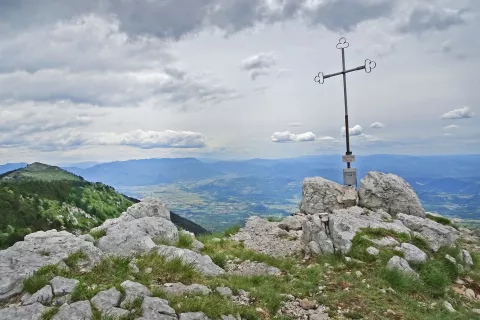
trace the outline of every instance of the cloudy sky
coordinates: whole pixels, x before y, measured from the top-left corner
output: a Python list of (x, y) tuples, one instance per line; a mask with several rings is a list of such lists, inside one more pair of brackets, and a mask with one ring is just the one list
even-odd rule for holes
[(293, 157), (310, 154), (338, 154), (346, 152), (342, 78), (329, 78), (321, 85), (313, 80), (319, 72), (332, 73), (341, 70), (341, 53), (336, 47), (340, 37), (345, 37), (349, 43), (346, 53), (347, 69), (364, 65), (365, 58), (375, 61), (378, 66), (368, 74), (361, 70), (348, 75), (351, 144), (354, 154), (392, 153), (397, 154), (451, 154), (480, 152), (480, 89), (480, 0), (234, 0), (64, 0), (0, 0), (0, 162), (21, 161), (43, 161), (49, 163), (73, 161), (106, 161), (138, 158), (190, 156), (228, 159)]

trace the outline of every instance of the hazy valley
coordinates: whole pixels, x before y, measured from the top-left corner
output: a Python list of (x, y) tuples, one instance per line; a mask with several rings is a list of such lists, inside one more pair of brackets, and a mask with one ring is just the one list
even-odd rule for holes
[[(136, 198), (141, 198), (152, 195), (163, 199), (171, 210), (213, 231), (219, 231), (236, 224), (242, 224), (248, 216), (255, 215), (270, 216), (284, 216), (297, 211), (301, 195), (302, 180), (306, 177), (319, 176), (341, 183), (343, 166), (337, 154), (329, 156), (313, 156), (284, 159), (255, 159), (244, 161), (223, 161), (201, 160), (191, 158), (171, 159), (151, 159), (120, 161), (90, 165), (81, 164), (81, 168), (73, 166), (63, 168), (90, 181), (98, 181), (113, 187), (121, 193)], [(447, 216), (471, 220), (480, 219), (480, 174), (475, 169), (476, 164), (480, 163), (480, 155), (421, 156), (373, 155), (358, 157), (356, 164), (359, 180), (370, 170), (398, 174), (408, 181), (419, 196), (426, 210)], [(2, 166), (2, 171), (26, 165), (21, 163)]]

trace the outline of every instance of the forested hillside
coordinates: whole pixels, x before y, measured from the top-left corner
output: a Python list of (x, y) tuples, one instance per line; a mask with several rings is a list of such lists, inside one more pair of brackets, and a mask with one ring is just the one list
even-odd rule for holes
[(112, 187), (99, 183), (91, 183), (86, 181), (81, 177), (56, 167), (38, 163), (34, 163), (22, 168), (13, 170), (0, 175), (0, 249), (10, 246), (32, 232), (53, 229), (77, 232), (86, 231), (100, 224), (106, 219), (117, 217), (134, 202), (116, 191)]

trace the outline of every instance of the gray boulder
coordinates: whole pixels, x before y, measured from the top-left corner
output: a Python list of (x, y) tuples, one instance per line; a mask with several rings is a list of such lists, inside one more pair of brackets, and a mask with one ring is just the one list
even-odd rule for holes
[(279, 228), (288, 231), (297, 230), (301, 230), (302, 228), (302, 223), (306, 220), (306, 216), (304, 215), (296, 215), (294, 216), (290, 216), (282, 220), (278, 225)]
[(396, 232), (410, 234), (410, 230), (401, 223), (393, 222), (384, 222), (381, 215), (375, 212), (368, 211), (358, 207), (350, 207), (352, 208), (335, 210), (330, 216), (328, 226), (329, 224), (330, 235), (336, 251), (345, 254), (350, 251), (355, 234), (363, 229), (370, 228), (377, 228), (395, 231)]
[(467, 268), (470, 268), (474, 266), (473, 260), (468, 250), (462, 249), (461, 253), (463, 258), (462, 260), (465, 264)]
[(36, 302), (39, 302), (45, 305), (49, 305), (52, 301), (53, 297), (52, 288), (50, 285), (47, 285), (32, 295), (27, 299), (24, 301), (22, 301), (22, 305), (28, 305), (32, 304)]
[(21, 292), (23, 288), (23, 280), (31, 275), (40, 268), (46, 265), (53, 265), (61, 263), (63, 259), (80, 250), (85, 253), (87, 258), (79, 261), (78, 265), (80, 269), (89, 270), (101, 260), (102, 252), (90, 242), (81, 239), (70, 233), (63, 231), (50, 230), (45, 232), (43, 231), (36, 232), (25, 236), (24, 241), (19, 241), (9, 248), (0, 251), (0, 301), (5, 300), (14, 295)]
[(190, 294), (207, 295), (211, 293), (211, 289), (204, 285), (197, 284), (185, 285), (182, 283), (177, 282), (179, 283), (167, 283), (162, 286), (161, 287), (162, 291), (170, 295), (179, 295)]
[(114, 254), (121, 256), (130, 256), (139, 253), (145, 253), (152, 249), (155, 245), (152, 239), (157, 238), (161, 238), (174, 243), (178, 240), (178, 231), (174, 224), (170, 221), (162, 218), (149, 217), (145, 217), (129, 221), (124, 221), (106, 229), (106, 235), (99, 240), (98, 247), (104, 252)]
[(281, 274), (281, 270), (277, 268), (262, 262), (259, 262), (246, 260), (239, 264), (231, 263), (227, 263), (226, 267), (227, 273), (232, 275), (249, 276), (263, 275), (280, 276)]
[(402, 252), (404, 254), (404, 258), (409, 262), (414, 263), (422, 263), (426, 262), (428, 258), (427, 254), (417, 247), (409, 243), (402, 243), (401, 246), (395, 248), (395, 250)]
[(211, 320), (202, 312), (190, 312), (186, 313), (183, 313), (179, 315), (179, 320)]
[(152, 294), (148, 288), (143, 285), (139, 283), (128, 280), (127, 280), (122, 283), (121, 282), (121, 287), (125, 289), (125, 298), (122, 302), (120, 306), (124, 308), (130, 303), (134, 301), (135, 299), (139, 298), (143, 298), (146, 296), (152, 296)]
[(40, 303), (36, 302), (36, 303), (30, 305), (24, 306), (11, 306), (0, 310), (0, 319), (5, 320), (42, 320), (42, 314), (48, 309)]
[(177, 316), (175, 310), (168, 305), (168, 301), (160, 298), (152, 297), (145, 297), (142, 304), (142, 309), (143, 313), (142, 317), (136, 320), (176, 320)]
[(395, 247), (400, 245), (400, 243), (394, 238), (389, 236), (378, 239), (375, 239), (367, 238), (369, 241), (380, 247)]
[(59, 296), (61, 295), (73, 293), (75, 289), (79, 283), (79, 281), (75, 279), (71, 279), (60, 277), (61, 276), (57, 276), (52, 279), (49, 282), (53, 289), (53, 292), (55, 296)]
[(227, 287), (218, 287), (215, 289), (221, 296), (230, 297), (233, 295), (233, 292), (231, 288)]
[(63, 304), (60, 308), (58, 312), (53, 316), (52, 320), (91, 320), (93, 317), (92, 309), (90, 303), (87, 301), (80, 301), (70, 304)]
[(316, 214), (326, 212), (330, 213), (337, 209), (348, 208), (357, 204), (357, 194), (353, 188), (340, 185), (332, 181), (319, 177), (313, 177), (309, 178), (304, 178), (302, 186), (302, 198), (300, 206), (300, 212), (307, 214)]
[(92, 243), (96, 241), (95, 240), (92, 235), (88, 234), (84, 234), (84, 235), (77, 236), (81, 239), (85, 241), (92, 242)]
[(301, 237), (301, 241), (306, 244), (307, 253), (316, 254), (323, 254), (334, 253), (335, 251), (332, 239), (331, 240), (328, 225), (328, 216), (323, 216), (325, 221), (317, 215), (311, 215), (303, 221), (302, 226), (303, 231)]
[(370, 171), (360, 182), (359, 193), (359, 206), (373, 210), (383, 209), (393, 216), (399, 213), (422, 217), (426, 217), (425, 212), (418, 197), (410, 185), (404, 180), (398, 176), (393, 174), (388, 174)]
[(90, 300), (95, 307), (104, 314), (105, 314), (113, 308), (118, 307), (119, 305), (122, 293), (115, 288), (111, 288), (111, 289), (99, 292)]
[(200, 254), (190, 250), (171, 246), (159, 245), (157, 249), (158, 254), (167, 258), (168, 259), (180, 258), (185, 264), (189, 264), (193, 265), (196, 270), (205, 276), (217, 276), (225, 273), (225, 270), (213, 263), (213, 262), (209, 256)]
[(404, 225), (413, 231), (418, 232), (424, 237), (428, 244), (430, 249), (437, 252), (440, 247), (445, 246), (450, 247), (455, 245), (457, 239), (457, 235), (443, 225), (432, 220), (413, 216), (400, 213), (397, 217)]
[(400, 257), (396, 256), (393, 256), (388, 262), (386, 267), (390, 270), (397, 270), (404, 274), (418, 278), (419, 276), (410, 266), (406, 260)]
[(149, 217), (158, 218), (170, 221), (170, 211), (160, 199), (151, 197), (148, 197), (137, 203), (131, 206), (117, 218), (112, 219), (108, 219), (100, 226), (92, 229), (92, 231), (106, 230), (120, 224), (142, 218)]
[(375, 256), (379, 255), (379, 253), (380, 253), (378, 249), (374, 247), (368, 247), (366, 250), (368, 254)]
[(149, 217), (162, 218), (166, 220), (170, 220), (170, 210), (166, 206), (160, 199), (152, 197), (148, 197), (137, 203), (131, 206), (126, 210), (126, 214), (130, 215), (135, 219), (141, 219), (139, 218)]

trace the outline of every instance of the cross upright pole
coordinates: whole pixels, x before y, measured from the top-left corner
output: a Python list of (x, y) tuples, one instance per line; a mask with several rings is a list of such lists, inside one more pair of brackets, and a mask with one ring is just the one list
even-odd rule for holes
[(350, 149), (350, 136), (349, 129), (348, 108), (347, 91), (346, 78), (346, 74), (354, 71), (365, 70), (366, 73), (370, 73), (372, 69), (376, 68), (376, 63), (368, 59), (365, 60), (365, 64), (356, 68), (351, 69), (347, 70), (345, 64), (345, 49), (348, 48), (349, 44), (343, 36), (339, 41), (336, 47), (341, 50), (342, 56), (342, 71), (336, 73), (325, 75), (320, 71), (313, 81), (323, 84), (325, 79), (339, 75), (343, 76), (344, 97), (345, 113), (345, 125), (346, 147), (346, 151), (345, 156), (342, 157), (342, 161), (347, 163), (347, 167), (344, 171), (343, 178), (344, 176), (344, 185), (351, 186), (357, 184), (356, 173), (356, 169), (351, 167), (350, 163), (355, 161), (355, 157), (352, 153)]

